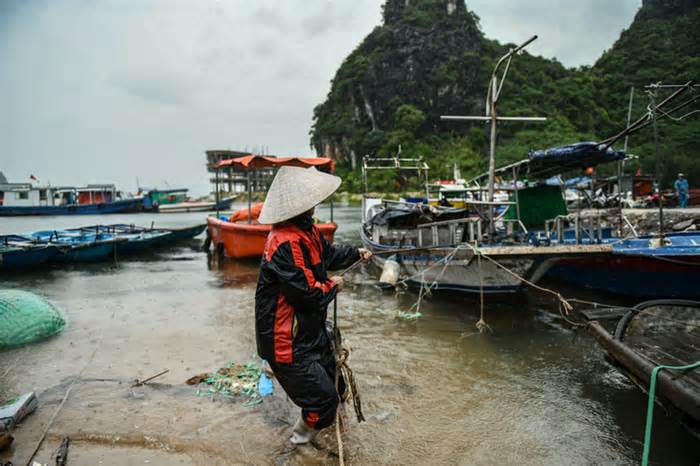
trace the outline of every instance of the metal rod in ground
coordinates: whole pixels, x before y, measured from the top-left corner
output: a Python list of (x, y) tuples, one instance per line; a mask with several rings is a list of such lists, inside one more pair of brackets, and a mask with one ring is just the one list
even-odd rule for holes
[(131, 386), (131, 388), (141, 386), (169, 372), (169, 369), (167, 369), (163, 371), (148, 378), (141, 381), (137, 379), (136, 379), (135, 383)]
[(55, 456), (56, 466), (66, 466), (68, 462), (68, 456), (70, 441), (70, 437), (66, 435), (63, 439)]

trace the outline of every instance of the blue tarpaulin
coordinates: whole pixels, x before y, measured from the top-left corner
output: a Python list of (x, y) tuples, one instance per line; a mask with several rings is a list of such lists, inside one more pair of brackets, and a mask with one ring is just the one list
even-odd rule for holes
[(536, 176), (540, 175), (546, 177), (552, 174), (575, 169), (583, 169), (605, 163), (615, 162), (624, 159), (625, 155), (624, 151), (616, 151), (610, 147), (606, 148), (604, 144), (600, 144), (595, 142), (581, 142), (579, 143), (542, 150), (530, 151), (528, 155), (529, 163), (529, 169), (531, 176)]

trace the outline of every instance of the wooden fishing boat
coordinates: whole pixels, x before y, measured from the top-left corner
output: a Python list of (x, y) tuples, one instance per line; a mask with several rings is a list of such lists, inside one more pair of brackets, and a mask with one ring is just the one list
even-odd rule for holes
[(200, 224), (193, 226), (189, 227), (175, 228), (162, 228), (161, 230), (170, 232), (170, 235), (167, 239), (169, 243), (184, 241), (192, 239), (198, 236), (203, 233), (207, 226), (206, 224)]
[(97, 225), (68, 230), (86, 233), (113, 235), (118, 241), (116, 245), (117, 253), (122, 254), (127, 254), (138, 253), (166, 246), (176, 242), (193, 238), (202, 233), (205, 228), (204, 224), (188, 227), (174, 229), (162, 228), (142, 227), (134, 225), (122, 224), (114, 224), (110, 225)]
[(113, 235), (101, 232), (97, 233), (91, 232), (77, 232), (65, 230), (47, 230), (30, 233), (27, 237), (36, 243), (50, 245), (56, 247), (58, 253), (50, 260), (54, 262), (67, 262), (71, 263), (82, 262), (94, 262), (113, 256), (118, 245), (117, 242), (124, 241)]
[[(548, 273), (549, 277), (582, 287), (630, 296), (649, 298), (682, 298), (695, 299), (700, 298), (700, 287), (697, 286), (700, 269), (700, 233), (696, 232), (668, 233), (662, 238), (655, 236), (646, 236), (621, 240), (610, 237), (602, 240), (613, 245), (612, 254), (606, 256), (584, 258), (576, 260), (563, 258), (554, 265)], [(564, 243), (574, 242), (570, 240)]]
[[(404, 174), (410, 171), (416, 172), (419, 179), (427, 179), (428, 166), (420, 159), (397, 158), (389, 159), (363, 158), (363, 178), (365, 182), (362, 211), (363, 219), (360, 235), (364, 246), (374, 253), (373, 263), (383, 269), (389, 252), (397, 248), (405, 251), (396, 257), (402, 282), (411, 285), (469, 293), (500, 294), (517, 292), (527, 283), (536, 283), (561, 259), (577, 260), (581, 258), (605, 257), (612, 252), (612, 245), (595, 243), (566, 245), (539, 244), (533, 242), (523, 219), (529, 223), (526, 216), (521, 216), (522, 207), (527, 205), (518, 198), (518, 183), (515, 177), (510, 188), (514, 199), (510, 201), (469, 200), (469, 209), (448, 208), (415, 203), (391, 201), (373, 198), (367, 191), (368, 170), (399, 170)], [(513, 208), (514, 216), (496, 214), (496, 208), (505, 206)], [(586, 148), (597, 156), (597, 144), (586, 144)], [(473, 193), (482, 197), (488, 191), (478, 187)], [(565, 209), (560, 189), (557, 201)], [(477, 260), (477, 251), (485, 256), (485, 260)], [(535, 159), (531, 158), (520, 164), (525, 166)], [(541, 205), (539, 210), (545, 210), (547, 206)], [(473, 216), (472, 209), (480, 211)]]
[[(262, 204), (252, 205), (252, 184), (248, 183), (249, 188), (247, 208), (242, 209), (230, 216), (210, 216), (207, 220), (208, 238), (218, 253), (227, 257), (237, 259), (260, 257), (264, 251), (264, 247), (272, 226), (259, 224), (257, 220)], [(217, 170), (226, 167), (236, 167), (247, 171), (249, 178), (252, 170), (264, 168), (276, 168), (282, 166), (315, 167), (321, 170), (332, 172), (334, 167), (333, 161), (328, 158), (269, 157), (251, 155), (221, 161), (216, 166)], [(333, 221), (333, 206), (331, 202), (331, 221), (327, 223), (320, 223), (316, 225), (327, 240), (332, 243), (337, 226)]]
[(50, 261), (58, 252), (57, 248), (51, 245), (43, 244), (35, 244), (18, 235), (5, 235), (0, 237), (0, 271), (5, 272), (20, 270), (24, 270), (41, 266)]
[[(382, 270), (392, 250), (402, 250), (391, 259), (399, 263), (402, 280), (409, 286), (427, 286), (437, 289), (469, 293), (500, 294), (518, 292), (524, 285), (526, 280), (532, 283), (537, 283), (559, 259), (597, 256), (604, 257), (612, 252), (612, 244), (594, 244), (570, 246), (544, 246), (540, 247), (529, 245), (479, 244), (479, 251), (485, 256), (481, 261), (476, 257), (474, 243), (481, 235), (481, 220), (470, 218), (459, 218), (452, 220), (419, 223), (415, 225), (395, 224), (390, 220), (385, 224), (376, 224), (376, 215), (364, 224), (360, 235), (364, 246), (375, 254), (371, 261)], [(423, 209), (425, 206), (412, 206), (411, 209)]]
[[(607, 328), (602, 321), (595, 320), (589, 323), (589, 329), (600, 345), (606, 350), (611, 361), (644, 392), (649, 392), (652, 373), (656, 367), (663, 365), (674, 366), (687, 366), (700, 361), (700, 302), (683, 300), (656, 300), (642, 303), (624, 312), (614, 329)], [(660, 370), (657, 375), (655, 395), (655, 402), (664, 406), (667, 412), (676, 418), (693, 433), (700, 438), (700, 367), (693, 370), (682, 371)], [(614, 314), (615, 310), (607, 311)]]

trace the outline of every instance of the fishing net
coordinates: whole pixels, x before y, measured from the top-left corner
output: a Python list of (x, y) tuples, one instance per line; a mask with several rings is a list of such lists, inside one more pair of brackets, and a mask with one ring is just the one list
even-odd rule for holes
[(678, 365), (700, 360), (700, 303), (696, 303), (676, 300), (654, 302), (630, 313), (621, 320), (617, 330), (618, 337), (627, 345), (654, 362), (660, 364)]
[[(245, 364), (232, 363), (213, 373), (205, 373), (194, 376), (187, 380), (187, 385), (198, 385), (203, 383), (210, 386), (203, 390), (198, 388), (196, 392), (197, 396), (209, 396), (216, 395), (226, 398), (242, 397), (245, 401), (243, 405), (247, 407), (253, 406), (262, 402), (261, 397), (269, 395), (272, 391), (271, 382), (259, 364), (255, 362), (249, 362)], [(263, 384), (264, 388), (260, 388), (259, 384)]]
[(59, 309), (40, 296), (29, 292), (18, 290), (0, 290), (0, 348), (22, 345), (38, 341), (59, 333), (65, 327), (65, 321)]

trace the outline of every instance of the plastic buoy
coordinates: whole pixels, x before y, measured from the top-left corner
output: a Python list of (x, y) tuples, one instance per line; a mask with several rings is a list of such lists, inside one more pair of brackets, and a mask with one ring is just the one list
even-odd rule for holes
[(383, 266), (382, 272), (379, 281), (379, 285), (383, 287), (394, 287), (398, 282), (400, 271), (400, 265), (397, 260), (396, 256), (391, 256), (387, 258)]

